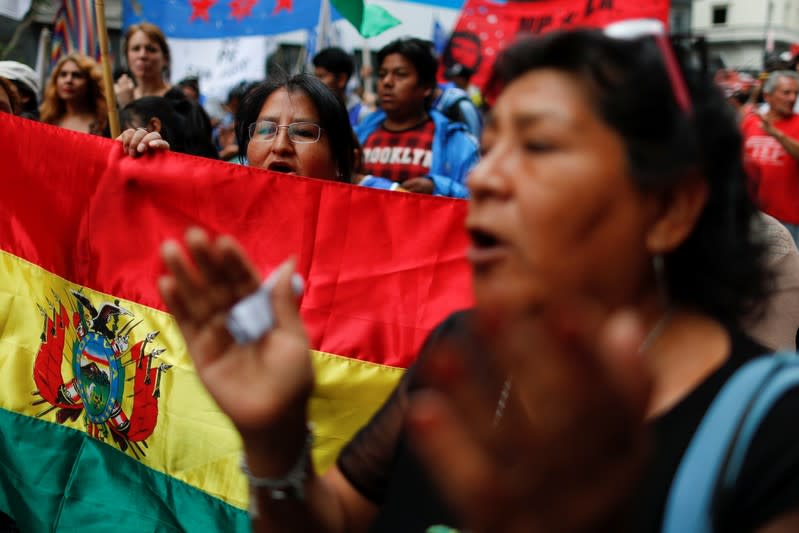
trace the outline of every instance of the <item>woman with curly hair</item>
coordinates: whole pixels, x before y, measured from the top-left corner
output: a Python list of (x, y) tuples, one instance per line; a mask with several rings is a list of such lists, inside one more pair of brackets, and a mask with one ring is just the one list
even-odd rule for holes
[(44, 101), (40, 109), (40, 121), (80, 132), (103, 135), (107, 122), (107, 106), (102, 84), (100, 72), (94, 60), (81, 54), (69, 54), (58, 62), (45, 89)]

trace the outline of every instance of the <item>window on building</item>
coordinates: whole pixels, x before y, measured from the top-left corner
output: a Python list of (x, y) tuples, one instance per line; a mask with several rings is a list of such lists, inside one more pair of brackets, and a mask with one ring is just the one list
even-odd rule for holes
[(728, 6), (724, 5), (720, 6), (713, 6), (712, 11), (712, 25), (723, 25), (727, 24)]

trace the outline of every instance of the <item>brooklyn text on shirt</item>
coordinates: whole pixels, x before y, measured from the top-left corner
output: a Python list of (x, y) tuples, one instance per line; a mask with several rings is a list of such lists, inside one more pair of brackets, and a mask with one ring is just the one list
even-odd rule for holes
[(430, 169), (432, 160), (432, 151), (420, 148), (400, 147), (378, 147), (368, 148), (364, 148), (364, 162), (369, 163), (394, 164), (407, 164), (418, 165)]

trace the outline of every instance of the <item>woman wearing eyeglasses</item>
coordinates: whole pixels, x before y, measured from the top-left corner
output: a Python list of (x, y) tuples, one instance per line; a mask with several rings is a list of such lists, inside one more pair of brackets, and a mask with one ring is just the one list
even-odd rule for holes
[(285, 80), (267, 81), (252, 88), (242, 101), (237, 118), (236, 133), (241, 157), (247, 161), (249, 166), (309, 177), (349, 182), (352, 169), (355, 146), (352, 132), (345, 108), (341, 105), (331, 91), (312, 75), (298, 75)]
[[(474, 271), (475, 313), (454, 315), (437, 330), (385, 405), (342, 451), (335, 467), (318, 476), (308, 458), (312, 430), (306, 424), (307, 404), (313, 382), (307, 340), (291, 289), (291, 262), (282, 267), (272, 298), (278, 326), (264, 338), (249, 344), (234, 343), (224, 321), (236, 296), (254, 291), (260, 284), (247, 260), (228, 237), (211, 242), (199, 229), (186, 235), (191, 262), (174, 242), (164, 246), (163, 255), (171, 273), (160, 281), (161, 294), (181, 326), (201, 380), (242, 434), (257, 531), (451, 531), (462, 524), (477, 532), (573, 532), (662, 531), (665, 516), (683, 516), (688, 507), (668, 513), (669, 490), (695, 432), (720, 390), (748, 362), (770, 351), (744, 335), (739, 324), (763, 303), (771, 277), (764, 267), (764, 245), (756, 240), (756, 211), (747, 193), (735, 116), (710, 80), (666, 60), (671, 53), (646, 36), (628, 42), (593, 31), (556, 34), (510, 47), (495, 66), (495, 79), (503, 88), (487, 120), (482, 139), (483, 158), (467, 181), (471, 194), (466, 225), (473, 242), (467, 254)], [(708, 506), (709, 520), (720, 531), (796, 531), (799, 512), (799, 435), (795, 424), (799, 395), (795, 387), (783, 395), (761, 421), (734, 486)], [(263, 111), (263, 118), (279, 118), (282, 126), (297, 120)], [(688, 486), (688, 499), (701, 497), (698, 487)], [(267, 155), (267, 164), (290, 158)]]
[[(314, 76), (302, 74), (285, 79), (276, 78), (259, 84), (250, 89), (242, 101), (237, 117), (236, 132), (240, 156), (249, 166), (286, 173), (321, 179), (349, 182), (357, 145), (345, 109), (331, 92)], [(120, 135), (125, 151), (134, 156), (144, 153), (151, 149), (170, 149), (168, 145), (157, 132), (142, 128), (127, 130)]]

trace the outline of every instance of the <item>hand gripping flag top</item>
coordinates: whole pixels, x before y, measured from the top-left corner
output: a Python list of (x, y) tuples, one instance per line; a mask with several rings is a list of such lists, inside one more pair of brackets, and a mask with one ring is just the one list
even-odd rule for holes
[(0, 114), (0, 143), (6, 147), (0, 166), (0, 497), (0, 510), (14, 517), (22, 531), (140, 532), (145, 531), (249, 531), (246, 482), (240, 471), (241, 444), (237, 433), (200, 384), (180, 333), (157, 293), (156, 281), (164, 271), (158, 250), (165, 238), (181, 238), (187, 227), (197, 224), (213, 234), (233, 234), (265, 275), (291, 254), (297, 258), (297, 270), (307, 282), (299, 308), (309, 334), (316, 380), (309, 415), (314, 425), (313, 461), (320, 472), (332, 463), (339, 449), (382, 403), (435, 325), (453, 310), (471, 306), (471, 282), (465, 255), (465, 201), (397, 193), (268, 172), (174, 153), (153, 154), (136, 160), (124, 155), (120, 143)]

